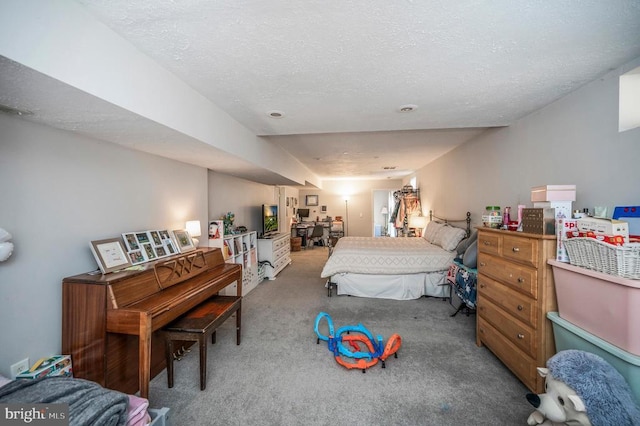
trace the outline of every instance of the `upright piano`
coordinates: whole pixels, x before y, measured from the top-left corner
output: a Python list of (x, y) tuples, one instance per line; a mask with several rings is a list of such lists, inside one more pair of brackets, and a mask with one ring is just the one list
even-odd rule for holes
[(242, 295), (242, 265), (225, 263), (220, 248), (205, 248), (199, 250), (143, 264), (141, 270), (123, 271), (103, 275), (81, 274), (63, 279), (62, 315), (62, 349), (64, 354), (71, 354), (74, 377), (95, 381), (105, 387), (134, 395), (139, 389), (141, 397), (148, 398), (150, 380), (165, 368), (164, 343), (159, 329), (211, 297), (230, 284), (237, 282), (237, 296)]

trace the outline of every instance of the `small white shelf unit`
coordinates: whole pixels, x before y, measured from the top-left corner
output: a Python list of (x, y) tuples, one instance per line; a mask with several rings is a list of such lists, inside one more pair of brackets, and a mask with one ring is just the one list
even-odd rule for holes
[[(242, 296), (246, 295), (257, 286), (259, 282), (258, 275), (258, 258), (257, 235), (256, 230), (238, 234), (225, 235), (221, 238), (213, 239), (208, 239), (208, 247), (217, 247), (221, 249), (225, 262), (239, 264), (243, 265)], [(219, 293), (222, 295), (236, 295), (237, 283), (226, 287)]]

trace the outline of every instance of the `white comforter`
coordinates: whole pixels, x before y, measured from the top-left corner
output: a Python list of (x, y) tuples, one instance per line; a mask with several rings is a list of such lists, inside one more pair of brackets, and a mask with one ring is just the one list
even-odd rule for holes
[(438, 246), (429, 243), (423, 238), (354, 237), (342, 237), (338, 242), (322, 271), (321, 277), (326, 278), (341, 273), (378, 274), (407, 274), (447, 270), (454, 258), (456, 253), (447, 251)]

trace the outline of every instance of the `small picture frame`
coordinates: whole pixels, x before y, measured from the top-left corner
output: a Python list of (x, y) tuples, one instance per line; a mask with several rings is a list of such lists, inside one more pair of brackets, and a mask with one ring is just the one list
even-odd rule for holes
[(321, 206), (321, 211), (322, 213), (326, 213), (327, 211), (327, 207), (328, 206), (325, 205)]
[(173, 233), (175, 242), (180, 253), (184, 253), (192, 251), (196, 249), (194, 244), (189, 233), (185, 228), (181, 230), (174, 230)]
[(223, 238), (224, 234), (224, 221), (222, 220), (211, 220), (209, 223), (208, 239), (212, 240), (219, 239)]
[(104, 274), (120, 270), (131, 266), (132, 264), (120, 238), (113, 238), (109, 239), (91, 241), (90, 246), (93, 254), (102, 273)]
[(318, 206), (318, 195), (307, 195), (306, 198), (306, 205), (309, 206)]

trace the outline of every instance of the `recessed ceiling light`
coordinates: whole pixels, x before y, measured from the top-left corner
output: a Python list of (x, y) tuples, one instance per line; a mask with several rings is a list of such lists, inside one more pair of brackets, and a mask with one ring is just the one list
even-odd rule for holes
[(400, 106), (398, 111), (403, 113), (410, 112), (411, 112), (418, 108), (418, 106), (413, 104), (406, 104), (408, 105), (404, 105)]
[(276, 110), (271, 110), (273, 111), (268, 111), (267, 114), (272, 118), (274, 118), (279, 119), (284, 117), (284, 112)]

